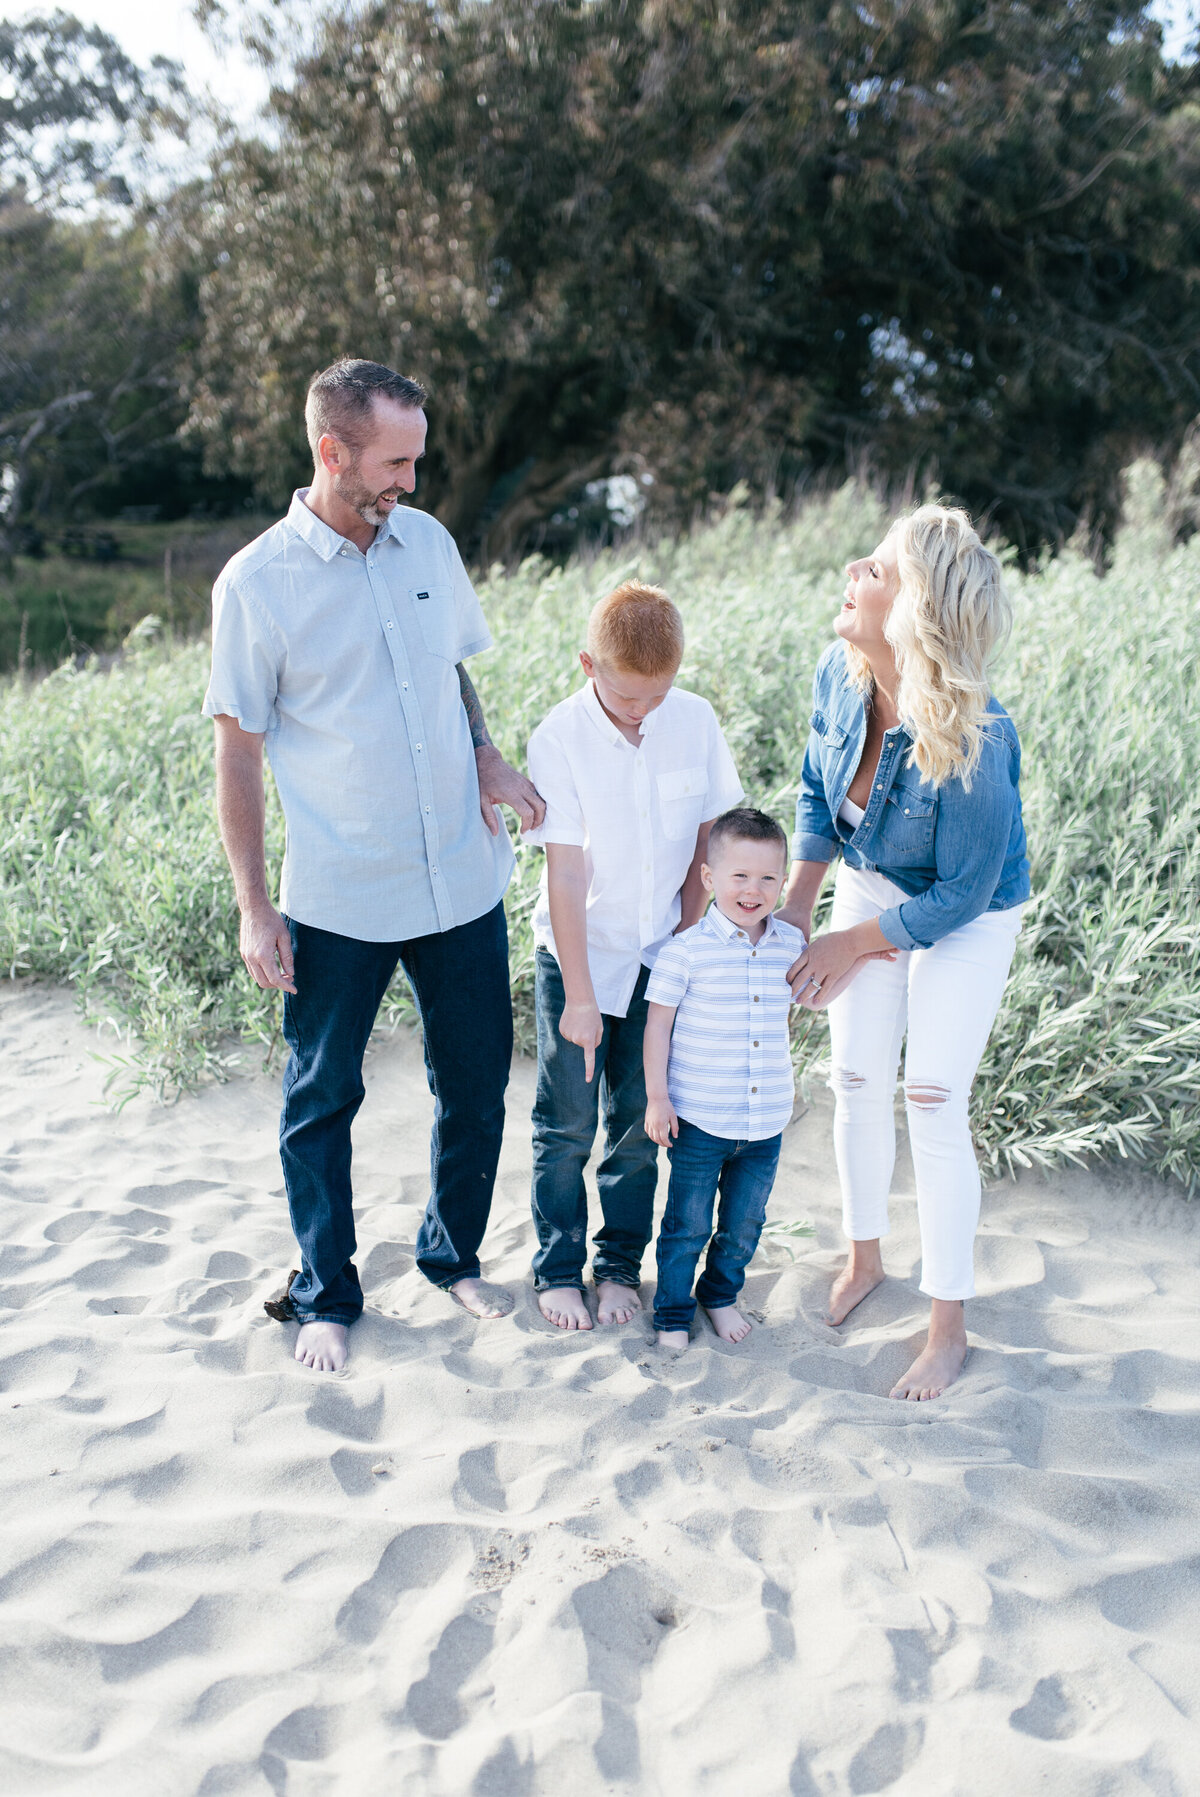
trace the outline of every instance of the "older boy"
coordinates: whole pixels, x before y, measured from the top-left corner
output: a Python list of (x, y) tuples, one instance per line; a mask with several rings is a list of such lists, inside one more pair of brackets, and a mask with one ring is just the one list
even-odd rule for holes
[(600, 1323), (626, 1323), (641, 1307), (637, 1294), (642, 1256), (651, 1234), (658, 1152), (642, 1128), (646, 1102), (642, 1057), (646, 983), (656, 955), (674, 930), (696, 922), (705, 905), (700, 875), (710, 820), (743, 795), (733, 762), (710, 704), (673, 686), (682, 656), (684, 631), (676, 606), (657, 588), (629, 580), (594, 607), (580, 660), (587, 683), (545, 718), (527, 745), (530, 776), (547, 804), (545, 822), (526, 839), (546, 845), (547, 862), (535, 916), (538, 1082), (534, 1113), (533, 1213), (538, 1242), (533, 1267), (539, 1306), (549, 1321), (566, 1331), (592, 1328), (584, 1294), (587, 1218), (584, 1172), (603, 1102), (606, 1148), (596, 1173), (604, 1224), (596, 1235), (593, 1271)]
[[(671, 1174), (666, 1209), (657, 1244), (658, 1279), (654, 1316), (659, 1346), (685, 1349), (698, 1297), (720, 1339), (736, 1344), (750, 1332), (751, 1325), (736, 1307), (747, 1266), (757, 1246), (779, 1159), (782, 1129), (790, 1119), (795, 1094), (788, 1039), (788, 1019), (792, 996), (786, 972), (806, 945), (802, 931), (772, 915), (781, 895), (787, 867), (787, 840), (779, 823), (758, 809), (736, 808), (717, 818), (711, 826), (701, 880), (715, 902), (703, 920), (671, 941), (659, 955), (647, 990), (649, 1016), (645, 1030), (646, 1132), (656, 1144), (668, 1146)], [(695, 1267), (707, 1242), (706, 1266), (692, 1296)], [(716, 1233), (712, 1211), (719, 1190)]]

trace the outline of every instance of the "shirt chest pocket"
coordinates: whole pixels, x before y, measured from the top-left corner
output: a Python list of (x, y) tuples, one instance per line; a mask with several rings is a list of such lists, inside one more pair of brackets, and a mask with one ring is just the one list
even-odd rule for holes
[(454, 663), (458, 660), (458, 636), (452, 586), (448, 583), (409, 588), (411, 610), (415, 613), (422, 639), (427, 650), (430, 654)]
[(938, 802), (936, 792), (929, 788), (896, 784), (887, 795), (881, 822), (882, 860), (892, 855), (913, 865), (930, 860), (936, 823)]
[(663, 832), (668, 839), (678, 841), (695, 835), (702, 818), (704, 804), (707, 794), (707, 770), (703, 767), (694, 767), (661, 774), (657, 776), (659, 809)]
[(835, 755), (843, 749), (847, 740), (847, 731), (820, 711), (812, 713), (811, 723), (812, 729), (821, 739), (827, 750)]

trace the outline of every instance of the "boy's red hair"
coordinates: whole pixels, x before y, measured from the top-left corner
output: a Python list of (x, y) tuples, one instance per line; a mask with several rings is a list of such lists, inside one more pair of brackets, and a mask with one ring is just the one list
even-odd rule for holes
[(662, 590), (637, 580), (628, 580), (595, 605), (590, 617), (587, 638), (588, 654), (602, 667), (651, 677), (676, 672), (682, 659), (684, 643), (683, 623), (678, 609)]

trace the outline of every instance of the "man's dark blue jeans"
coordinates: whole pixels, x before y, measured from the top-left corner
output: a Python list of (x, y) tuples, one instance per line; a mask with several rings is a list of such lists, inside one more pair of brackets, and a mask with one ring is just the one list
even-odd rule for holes
[(647, 1009), (645, 992), (650, 970), (641, 968), (625, 1018), (602, 1014), (603, 1038), (596, 1052), (593, 1080), (586, 1082), (584, 1050), (561, 1037), (558, 1027), (566, 1001), (560, 971), (553, 954), (539, 947), (536, 958), (536, 1007), (538, 1046), (538, 1078), (534, 1110), (532, 1208), (539, 1246), (532, 1261), (536, 1290), (570, 1287), (582, 1290), (587, 1247), (587, 1201), (583, 1172), (596, 1135), (599, 1111), (602, 1104), (606, 1146), (596, 1176), (604, 1222), (594, 1238), (593, 1277), (636, 1288), (640, 1284), (642, 1256), (650, 1239), (657, 1177), (657, 1148), (644, 1132), (646, 1098), (643, 1065), (643, 1040)]
[(478, 1252), (487, 1222), (503, 1130), (504, 1101), (513, 1045), (505, 911), (501, 903), (484, 916), (452, 929), (399, 943), (363, 942), (289, 920), (297, 993), (284, 996), (284, 1033), (291, 1052), (284, 1076), (280, 1147), (292, 1225), (301, 1254), (301, 1269), (287, 1294), (296, 1319), (351, 1324), (360, 1316), (364, 1301), (352, 1257), (356, 1247), (351, 1188), (351, 1125), (364, 1096), (361, 1063), (380, 1003), (399, 961), (408, 977), (422, 1022), (427, 1079), (436, 1102), (431, 1144), (431, 1194), (416, 1246), (416, 1264), (431, 1282), (442, 1287), (479, 1274)]
[[(657, 1330), (686, 1330), (694, 1317), (697, 1300), (708, 1310), (732, 1306), (741, 1292), (746, 1268), (757, 1247), (780, 1156), (781, 1134), (754, 1142), (714, 1137), (681, 1117), (678, 1136), (668, 1149), (671, 1169), (667, 1203), (657, 1242), (658, 1280), (653, 1320)], [(691, 1295), (696, 1266), (707, 1242), (708, 1248), (704, 1270)], [(715, 1234), (713, 1227), (714, 1202), (720, 1193)]]

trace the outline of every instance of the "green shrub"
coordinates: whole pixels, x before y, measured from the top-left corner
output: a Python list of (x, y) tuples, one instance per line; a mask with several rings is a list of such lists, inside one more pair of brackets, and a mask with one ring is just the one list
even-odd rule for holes
[[(1200, 709), (1194, 624), (1200, 592), (1200, 537), (1173, 549), (1161, 520), (1161, 495), (1133, 480), (1130, 519), (1105, 578), (1072, 550), (1027, 576), (1012, 575), (1019, 621), (996, 685), (1021, 729), (1034, 892), (1008, 990), (975, 1090), (975, 1133), (988, 1167), (1132, 1154), (1194, 1191), (1200, 1182)], [(123, 1092), (146, 1084), (166, 1094), (225, 1067), (240, 1035), (271, 1047), (279, 1039), (274, 1000), (253, 990), (240, 968), (232, 893), (213, 814), (210, 727), (199, 715), (207, 650), (140, 640), (112, 671), (63, 669), (36, 686), (13, 682), (0, 694), (0, 790), (4, 819), (0, 947), (7, 970), (73, 980), (90, 1015), (113, 1020), (127, 1040), (116, 1062)], [(830, 634), (845, 558), (873, 546), (887, 521), (876, 497), (850, 487), (785, 519), (734, 507), (687, 537), (552, 567), (535, 559), (479, 583), (498, 647), (472, 667), (495, 739), (518, 762), (532, 727), (579, 679), (576, 657), (591, 602), (630, 572), (661, 582), (682, 607), (689, 640), (681, 682), (714, 702), (751, 797), (789, 825), (807, 728), (812, 669)], [(519, 1042), (532, 1044), (532, 909), (542, 857), (522, 847), (508, 900)], [(819, 1014), (796, 1017), (795, 1055), (802, 1079), (821, 1077), (828, 1029)], [(391, 990), (384, 1018), (412, 1015), (402, 983)], [(269, 856), (278, 867), (283, 830), (271, 806)]]

